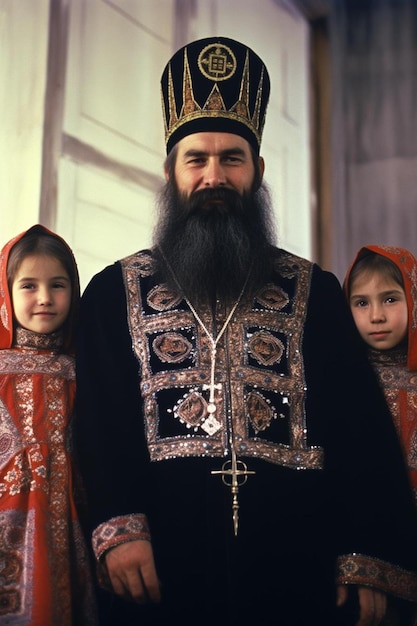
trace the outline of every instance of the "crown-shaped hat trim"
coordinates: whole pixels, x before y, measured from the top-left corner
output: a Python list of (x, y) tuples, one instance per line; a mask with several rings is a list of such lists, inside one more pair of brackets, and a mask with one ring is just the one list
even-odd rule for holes
[(260, 115), (262, 99), (262, 88), (264, 76), (264, 68), (262, 68), (261, 75), (257, 92), (257, 97), (253, 116), (252, 117), (252, 127), (259, 129), (259, 137), (262, 137), (263, 125), (260, 128)]
[[(262, 70), (258, 86), (254, 112), (251, 118), (249, 110), (249, 57), (247, 51), (238, 101), (228, 110), (220, 93), (219, 85), (216, 81), (205, 103), (202, 107), (195, 100), (186, 47), (184, 52), (183, 94), (183, 105), (178, 116), (172, 76), (171, 63), (168, 68), (168, 114), (165, 118), (165, 138), (167, 143), (173, 133), (186, 123), (204, 117), (232, 119), (243, 124), (250, 129), (255, 136), (258, 144), (260, 144), (263, 128), (260, 124), (263, 82), (264, 78), (264, 67)], [(162, 97), (163, 107), (165, 105)]]

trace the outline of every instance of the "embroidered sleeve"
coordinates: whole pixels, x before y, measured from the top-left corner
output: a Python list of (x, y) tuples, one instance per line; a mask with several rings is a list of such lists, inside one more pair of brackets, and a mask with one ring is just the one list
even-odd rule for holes
[(128, 515), (115, 517), (99, 525), (94, 531), (92, 535), (92, 544), (94, 553), (97, 560), (109, 549), (126, 542), (137, 540), (143, 540), (150, 541), (150, 533), (147, 519), (145, 515), (141, 514)]
[(382, 591), (407, 600), (417, 601), (417, 576), (411, 572), (381, 560), (359, 554), (350, 554), (339, 557), (337, 571), (337, 584), (353, 584), (374, 587)]

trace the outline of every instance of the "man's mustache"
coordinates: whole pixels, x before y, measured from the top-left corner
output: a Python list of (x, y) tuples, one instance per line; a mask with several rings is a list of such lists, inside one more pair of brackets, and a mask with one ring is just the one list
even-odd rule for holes
[(229, 211), (232, 210), (242, 211), (242, 198), (238, 192), (232, 189), (226, 188), (208, 188), (193, 192), (185, 202), (186, 213), (190, 215), (204, 211), (212, 210), (221, 213), (225, 210)]

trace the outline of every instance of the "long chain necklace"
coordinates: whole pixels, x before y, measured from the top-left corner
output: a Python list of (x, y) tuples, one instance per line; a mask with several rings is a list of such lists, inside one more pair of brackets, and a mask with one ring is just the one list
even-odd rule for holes
[[(222, 470), (213, 470), (210, 474), (217, 475), (221, 475), (223, 483), (227, 486), (231, 488), (232, 498), (232, 516), (235, 537), (238, 533), (239, 516), (238, 515), (239, 510), (238, 495), (239, 487), (246, 483), (248, 475), (256, 473), (247, 469), (247, 465), (242, 461), (237, 459), (233, 439), (232, 429), (230, 429), (229, 436), (231, 455), (231, 459), (226, 461), (222, 466)], [(203, 390), (209, 390), (209, 400), (207, 408), (208, 413), (212, 415), (216, 412), (215, 395), (215, 390), (221, 390), (221, 383), (215, 384), (215, 376), (217, 349), (218, 343), (225, 332), (236, 310), (240, 303), (246, 288), (250, 274), (250, 270), (238, 297), (216, 337), (211, 334), (193, 305), (184, 294), (184, 298), (195, 318), (205, 333), (211, 345), (210, 385), (203, 385)], [(181, 294), (182, 291), (181, 287), (172, 268), (161, 249), (160, 251), (169, 270)]]
[[(209, 400), (207, 408), (208, 413), (212, 414), (216, 412), (215, 397), (215, 390), (221, 390), (221, 384), (215, 384), (215, 374), (217, 350), (217, 346), (221, 338), (225, 332), (236, 310), (240, 303), (246, 288), (250, 274), (250, 269), (248, 275), (245, 281), (238, 297), (219, 332), (216, 337), (211, 334), (193, 305), (184, 294), (184, 298), (195, 318), (205, 333), (211, 345), (211, 358), (210, 381), (210, 385), (203, 385), (203, 390), (209, 390)], [(163, 251), (160, 249), (163, 258), (181, 294), (182, 292), (181, 287), (172, 268)]]
[(247, 278), (238, 297), (219, 332), (215, 338), (208, 330), (206, 326), (194, 307), (185, 295), (184, 298), (196, 319), (204, 331), (211, 344), (211, 360), (210, 381), (210, 385), (203, 385), (203, 389), (205, 390), (209, 389), (209, 400), (207, 408), (208, 413), (212, 414), (216, 412), (215, 397), (215, 390), (221, 390), (221, 383), (215, 384), (215, 373), (217, 350), (217, 345), (227, 328), (243, 296), (248, 280)]

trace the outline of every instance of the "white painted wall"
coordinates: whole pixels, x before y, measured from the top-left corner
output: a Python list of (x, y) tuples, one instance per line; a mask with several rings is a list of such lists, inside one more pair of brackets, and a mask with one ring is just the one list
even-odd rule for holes
[(0, 246), (38, 221), (40, 196), (45, 84), (46, 77), (49, 0), (0, 0), (0, 198)]
[(64, 154), (61, 160), (59, 174), (58, 229), (72, 244), (79, 265), (82, 287), (92, 275), (114, 261), (150, 244), (155, 215), (154, 208), (155, 193), (162, 183), (164, 152), (163, 127), (160, 103), (159, 79), (165, 64), (171, 55), (175, 3), (171, 0), (111, 0), (72, 0), (63, 132), (89, 146), (125, 168), (132, 167), (142, 172), (144, 177), (153, 176), (160, 181), (149, 186), (136, 184), (91, 163), (76, 162)]

